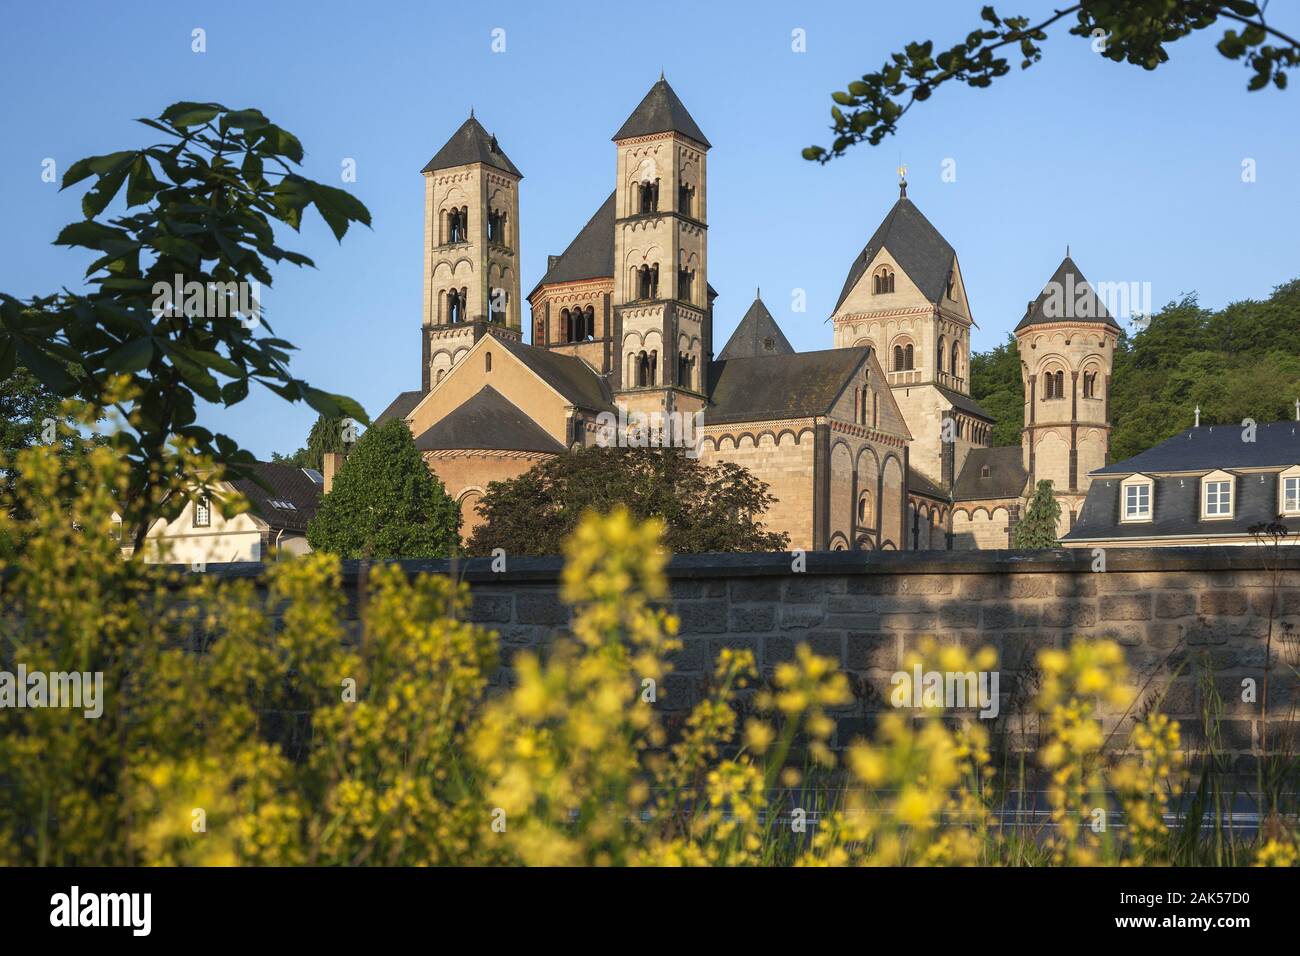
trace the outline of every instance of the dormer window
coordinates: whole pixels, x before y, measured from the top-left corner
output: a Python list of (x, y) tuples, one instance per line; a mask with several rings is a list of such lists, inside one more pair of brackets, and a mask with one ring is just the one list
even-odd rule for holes
[(1124, 480), (1121, 485), (1121, 520), (1127, 522), (1152, 520), (1153, 506), (1153, 482), (1144, 475), (1136, 475)]
[(882, 267), (875, 272), (873, 282), (874, 294), (884, 294), (893, 293), (895, 288), (894, 279), (895, 279), (894, 272), (887, 267)]
[(991, 471), (989, 466), (985, 465), (981, 467), (980, 477), (986, 479), (991, 476)]
[(1279, 513), (1288, 516), (1295, 516), (1300, 515), (1300, 464), (1282, 472), (1279, 478)]
[(1225, 472), (1219, 471), (1206, 476), (1202, 480), (1202, 518), (1207, 520), (1229, 518), (1233, 516), (1234, 505), (1233, 496), (1234, 477)]
[(211, 511), (210, 500), (206, 495), (194, 501), (193, 516), (193, 526), (197, 528), (205, 528), (210, 526), (211, 522)]

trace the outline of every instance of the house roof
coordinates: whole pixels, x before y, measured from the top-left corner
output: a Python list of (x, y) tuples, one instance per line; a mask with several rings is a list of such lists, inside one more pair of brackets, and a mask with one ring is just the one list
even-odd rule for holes
[[(1279, 471), (1244, 474), (1235, 477), (1233, 498), (1234, 514), (1232, 518), (1204, 520), (1200, 517), (1200, 479), (1196, 476), (1152, 477), (1152, 521), (1124, 522), (1120, 520), (1122, 477), (1109, 475), (1093, 478), (1078, 520), (1065, 538), (1071, 541), (1092, 539), (1227, 536), (1245, 535), (1251, 526), (1277, 520)], [(1281, 522), (1293, 535), (1300, 532), (1300, 517), (1286, 517)]]
[(420, 390), (400, 392), (371, 424), (376, 426), (394, 418), (403, 419), (414, 409), (424, 395)]
[(1033, 325), (1064, 321), (1096, 323), (1109, 326), (1118, 331), (1120, 327), (1110, 315), (1104, 304), (1073, 261), (1068, 253), (1038, 297), (1030, 303), (1024, 316), (1015, 328), (1016, 333)]
[(421, 172), (430, 172), (469, 164), (480, 163), (491, 166), (521, 178), (521, 174), (497, 143), (495, 136), (489, 134), (471, 113), (469, 117), (425, 166)]
[(1204, 426), (1188, 429), (1133, 457), (1092, 471), (1093, 476), (1148, 474), (1239, 468), (1284, 467), (1300, 464), (1300, 423), (1283, 421), (1256, 425), (1253, 443), (1243, 440), (1243, 428), (1235, 424)]
[[(971, 449), (967, 455), (961, 471), (954, 485), (953, 498), (961, 501), (1018, 497), (1023, 493), (1029, 476), (1023, 465), (1022, 449), (1019, 445)], [(988, 468), (988, 476), (984, 475), (984, 468)]]
[(761, 299), (758, 295), (719, 354), (719, 359), (751, 358), (793, 354), (794, 350)]
[(848, 379), (870, 355), (871, 349), (865, 346), (797, 353), (772, 357), (727, 359), (713, 362), (709, 366), (710, 403), (705, 412), (705, 424), (809, 417), (826, 414), (846, 385)]
[(256, 515), (268, 524), (272, 529), (305, 532), (309, 521), (315, 516), (323, 488), (300, 467), (259, 461), (253, 465), (253, 473), (268, 485), (270, 490), (263, 488), (250, 478), (237, 479), (229, 483), (248, 499)]
[(574, 405), (586, 409), (601, 411), (613, 409), (612, 394), (606, 381), (580, 358), (502, 338), (494, 340)]
[(899, 267), (930, 302), (938, 304), (946, 292), (948, 279), (955, 265), (955, 250), (910, 200), (904, 195), (897, 201), (853, 263), (833, 311), (837, 311), (858, 283), (882, 248), (888, 251)]
[(534, 289), (547, 285), (614, 276), (615, 193), (611, 192), (606, 200), (550, 267)]
[(909, 466), (908, 473), (908, 491), (943, 501), (949, 500), (949, 496), (940, 485), (934, 482), (914, 467)]
[(490, 386), (486, 385), (472, 397), (428, 429), (416, 439), (415, 444), (420, 451), (447, 449), (484, 449), (560, 453), (565, 450), (563, 445), (552, 437), (519, 408)]
[(981, 418), (989, 422), (994, 422), (993, 418), (981, 405), (968, 395), (963, 394), (944, 386), (935, 384), (935, 388), (956, 408)]
[(668, 82), (661, 76), (611, 139), (616, 141), (637, 136), (667, 132), (678, 132), (706, 147), (711, 145)]

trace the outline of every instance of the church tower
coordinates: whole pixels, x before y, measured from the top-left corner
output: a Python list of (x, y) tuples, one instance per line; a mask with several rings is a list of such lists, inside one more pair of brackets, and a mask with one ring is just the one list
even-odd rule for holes
[(667, 81), (661, 76), (615, 135), (617, 174), (614, 204), (613, 320), (612, 339), (616, 349), (612, 371), (615, 400), (638, 412), (696, 412), (706, 403), (706, 379), (712, 346), (710, 290), (707, 281), (707, 192), (706, 158), (710, 144)]
[(907, 196), (906, 167), (900, 167), (899, 197), (851, 267), (832, 315), (835, 347), (872, 346), (913, 439), (909, 451), (911, 468), (945, 491), (951, 491), (970, 451), (991, 445), (992, 418), (970, 396), (970, 334), (974, 324), (956, 251)]
[(1120, 328), (1068, 253), (1038, 297), (1029, 303), (1025, 315), (1014, 330), (1021, 361), (1025, 400), (1022, 458), (1030, 479), (1026, 490), (1031, 493), (1039, 480), (1050, 480), (1062, 506), (1061, 535), (1070, 530), (1090, 484), (1088, 472), (1106, 465), (1109, 443), (1109, 400), (1114, 354)]
[(425, 180), (422, 351), (422, 389), (426, 392), (486, 333), (521, 340), (521, 310), (519, 254), (519, 184), (523, 176), (472, 113), (422, 170)]

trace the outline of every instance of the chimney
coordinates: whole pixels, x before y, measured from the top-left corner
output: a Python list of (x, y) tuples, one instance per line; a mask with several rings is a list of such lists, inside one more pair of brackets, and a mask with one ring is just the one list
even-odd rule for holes
[(323, 455), (323, 463), (322, 470), (324, 482), (323, 490), (326, 494), (330, 493), (336, 473), (342, 466), (346, 456), (342, 453), (328, 452)]

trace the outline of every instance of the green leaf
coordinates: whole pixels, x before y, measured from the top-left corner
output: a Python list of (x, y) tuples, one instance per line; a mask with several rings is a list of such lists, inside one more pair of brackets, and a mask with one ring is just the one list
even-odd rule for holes
[(17, 352), (23, 363), (37, 378), (59, 395), (67, 396), (75, 392), (75, 383), (67, 373), (62, 363), (51, 359), (44, 350), (21, 341), (16, 346)]
[(225, 109), (220, 104), (212, 103), (196, 103), (183, 101), (171, 105), (160, 115), (162, 120), (180, 128), (202, 125), (209, 122)]
[(154, 345), (151, 337), (145, 337), (127, 343), (108, 354), (103, 361), (104, 371), (118, 373), (136, 373), (147, 368), (154, 354)]
[(98, 182), (82, 199), (82, 205), (83, 213), (87, 219), (92, 219), (100, 213), (109, 204), (120, 189), (130, 169), (130, 161), (125, 161), (109, 172), (100, 175)]

